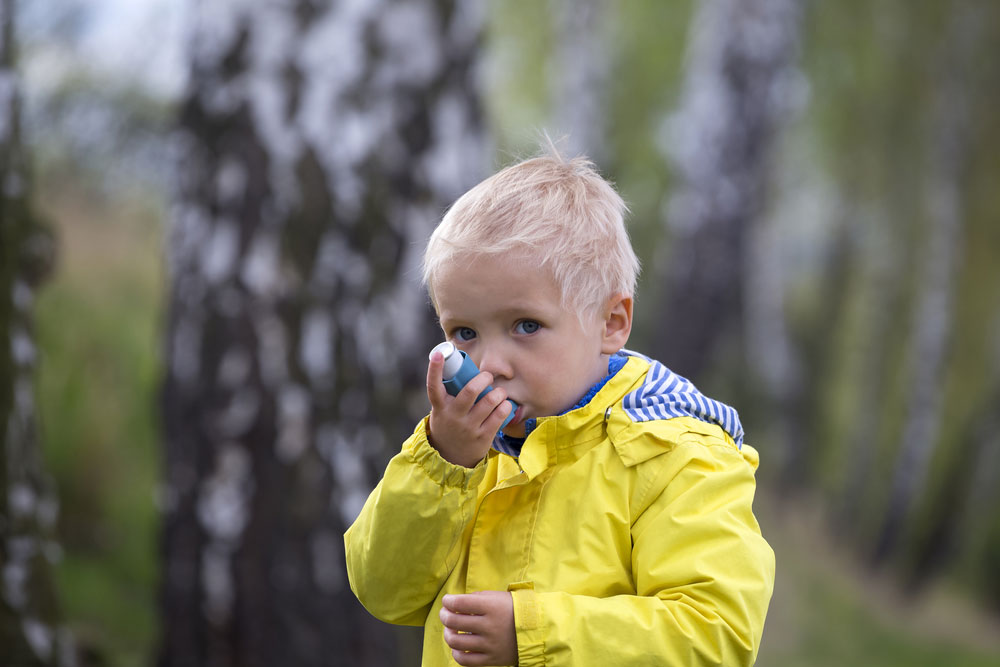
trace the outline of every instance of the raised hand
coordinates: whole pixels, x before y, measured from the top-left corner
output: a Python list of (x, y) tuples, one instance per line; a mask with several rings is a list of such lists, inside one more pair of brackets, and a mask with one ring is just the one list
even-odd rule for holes
[(503, 389), (495, 388), (476, 403), (478, 395), (494, 381), (493, 376), (487, 372), (482, 372), (468, 382), (458, 395), (453, 397), (448, 394), (442, 381), (443, 357), (440, 352), (434, 352), (430, 358), (427, 377), (427, 394), (431, 404), (431, 409), (428, 433), (431, 443), (447, 461), (470, 468), (475, 467), (489, 451), (495, 435), (512, 408)]

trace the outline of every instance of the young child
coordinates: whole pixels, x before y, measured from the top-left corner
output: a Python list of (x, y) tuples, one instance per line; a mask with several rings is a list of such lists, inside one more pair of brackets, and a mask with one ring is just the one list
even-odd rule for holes
[[(756, 657), (774, 578), (774, 556), (751, 513), (758, 453), (746, 444), (736, 411), (707, 397), (658, 362), (623, 349), (630, 334), (638, 263), (624, 227), (625, 203), (585, 158), (566, 160), (554, 152), (508, 167), (473, 188), (453, 205), (431, 237), (425, 254), (424, 277), (446, 338), (468, 354), (482, 371), (454, 398), (442, 385), (442, 354), (432, 354), (426, 379), (431, 411), (401, 448), (345, 538), (351, 588), (370, 613), (387, 622), (424, 626), (423, 665), (615, 666), (638, 665), (750, 665)], [(512, 422), (497, 433), (512, 408), (508, 397), (518, 405)]]

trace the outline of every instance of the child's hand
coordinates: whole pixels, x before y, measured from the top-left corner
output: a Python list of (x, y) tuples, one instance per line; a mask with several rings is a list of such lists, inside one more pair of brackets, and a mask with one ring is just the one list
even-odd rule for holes
[(429, 436), (431, 443), (447, 461), (470, 468), (475, 467), (490, 449), (495, 435), (511, 409), (506, 393), (502, 388), (495, 388), (476, 403), (477, 396), (493, 382), (493, 376), (487, 372), (481, 372), (474, 378), (454, 397), (449, 395), (442, 381), (443, 357), (440, 352), (434, 352), (429, 363), (427, 379), (427, 392), (431, 405)]
[(440, 619), (444, 626), (444, 639), (451, 649), (454, 660), (464, 666), (497, 666), (517, 665), (517, 648), (512, 595), (507, 591), (480, 591), (462, 595), (445, 595), (442, 600), (443, 606), (440, 612)]

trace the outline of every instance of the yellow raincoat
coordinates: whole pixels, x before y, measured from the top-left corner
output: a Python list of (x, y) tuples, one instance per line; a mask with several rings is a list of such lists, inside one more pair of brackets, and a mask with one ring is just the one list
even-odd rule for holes
[(346, 537), (347, 566), (352, 590), (371, 613), (386, 622), (424, 626), (423, 666), (455, 666), (438, 616), (442, 595), (486, 590), (512, 591), (520, 666), (750, 665), (756, 657), (774, 578), (774, 554), (762, 537), (751, 509), (758, 455), (749, 445), (740, 449), (721, 427), (690, 417), (635, 422), (622, 407), (622, 398), (642, 384), (650, 362), (632, 356), (588, 404), (563, 415), (538, 419), (518, 459), (493, 451), (473, 470), (447, 463), (428, 443), (424, 419), (391, 462)]

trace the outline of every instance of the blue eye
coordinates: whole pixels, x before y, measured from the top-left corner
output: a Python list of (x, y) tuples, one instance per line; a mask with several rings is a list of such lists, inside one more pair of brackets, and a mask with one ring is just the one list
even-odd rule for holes
[(461, 327), (456, 329), (453, 335), (457, 340), (465, 342), (474, 339), (476, 336), (476, 332), (472, 329), (468, 327)]
[(529, 335), (535, 333), (542, 327), (538, 322), (530, 320), (522, 320), (516, 324), (515, 331), (520, 334), (525, 334)]

